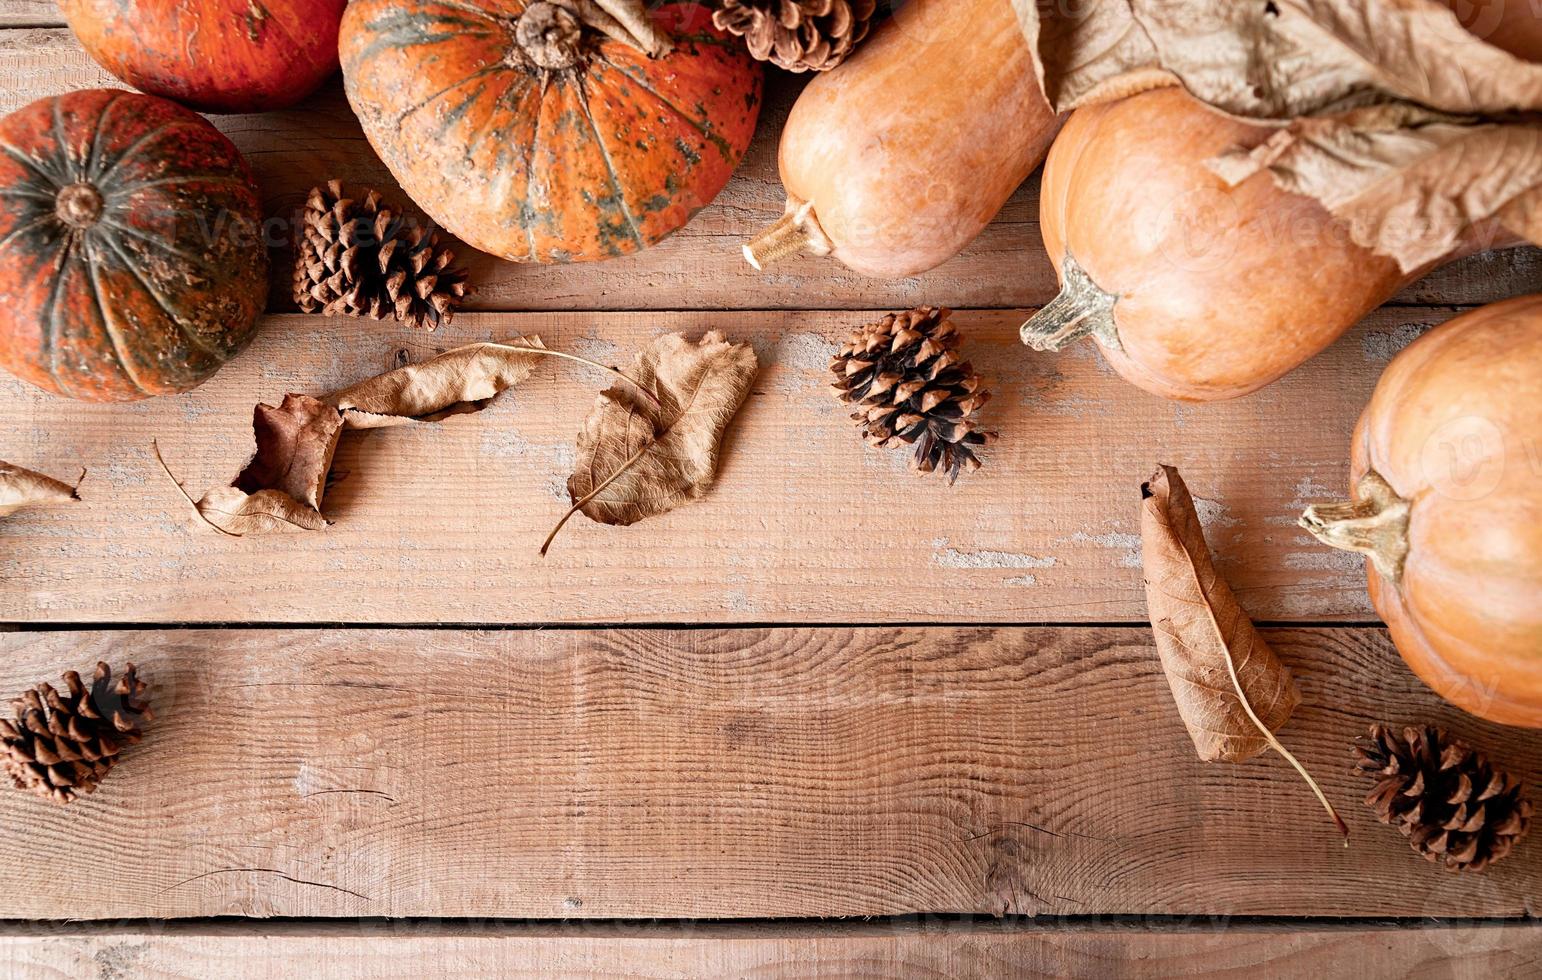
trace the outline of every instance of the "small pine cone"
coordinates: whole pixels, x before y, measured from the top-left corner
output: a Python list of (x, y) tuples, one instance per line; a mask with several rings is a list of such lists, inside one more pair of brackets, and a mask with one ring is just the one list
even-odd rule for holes
[(340, 180), (313, 189), (308, 198), (296, 251), (293, 298), (303, 312), (385, 319), (388, 315), (414, 327), (432, 329), (451, 320), (454, 310), (469, 292), (465, 270), (451, 267), (453, 252), (441, 245), (436, 232), (407, 219), (381, 203), (381, 195), (370, 189), (361, 200), (345, 197)]
[(140, 725), (154, 716), (142, 697), (148, 685), (137, 677), (135, 665), (130, 662), (115, 682), (108, 664), (98, 663), (89, 691), (75, 670), (62, 675), (67, 690), (62, 695), (47, 683), (41, 683), (13, 701), (15, 721), (0, 720), (0, 740), (5, 752), (5, 768), (14, 786), (63, 804), (73, 801), (77, 795), (92, 792), (116, 762), (123, 747), (139, 742), (142, 736)]
[(1408, 838), (1414, 851), (1452, 871), (1478, 871), (1507, 855), (1528, 830), (1533, 804), (1521, 797), (1519, 780), (1492, 767), (1485, 756), (1433, 726), (1410, 727), (1397, 734), (1384, 724), (1373, 725), (1368, 739), (1356, 740), (1357, 770), (1377, 777), (1377, 784), (1365, 800), (1383, 823), (1394, 824)]
[(844, 61), (867, 34), (875, 15), (876, 0), (724, 0), (712, 18), (718, 28), (744, 38), (753, 57), (793, 72), (828, 71)]
[(838, 398), (859, 408), (851, 417), (869, 444), (882, 448), (915, 445), (912, 467), (922, 472), (945, 471), (951, 484), (963, 470), (976, 471), (981, 464), (974, 451), (995, 438), (995, 433), (980, 431), (974, 415), (990, 399), (977, 372), (955, 352), (960, 339), (947, 309), (926, 307), (891, 315), (857, 330), (830, 363)]

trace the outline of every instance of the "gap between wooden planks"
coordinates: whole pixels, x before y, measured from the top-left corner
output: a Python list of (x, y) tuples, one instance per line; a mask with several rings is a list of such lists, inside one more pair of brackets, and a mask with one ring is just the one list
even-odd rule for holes
[[(50, 396), (0, 375), (0, 458), (67, 479), (88, 468), (79, 505), (19, 512), (0, 523), (0, 622), (124, 622), (571, 623), (594, 622), (1144, 622), (1138, 534), (1139, 485), (1160, 461), (1179, 465), (1195, 494), (1221, 567), (1254, 618), (1271, 621), (1372, 621), (1360, 558), (1325, 549), (1294, 524), (1304, 506), (1346, 493), (1349, 433), (1381, 369), (1398, 348), (1446, 313), (1386, 309), (1305, 368), (1250, 398), (1209, 406), (1163, 402), (1122, 382), (1087, 345), (1060, 356), (1029, 352), (1016, 337), (1026, 311), (960, 311), (956, 320), (996, 396), (982, 417), (1002, 434), (981, 470), (954, 485), (909, 471), (905, 454), (866, 447), (827, 385), (833, 340), (874, 315), (858, 312), (468, 314), (432, 335), (365, 320), (272, 316), (252, 347), (196, 392), (129, 405), (87, 405)], [(229, 539), (198, 523), (151, 453), (152, 439), (194, 495), (233, 478), (252, 451), (251, 410), (259, 400), (276, 405), (287, 391), (320, 394), (462, 343), (538, 332), (548, 345), (624, 366), (658, 333), (713, 329), (755, 345), (763, 365), (752, 394), (728, 434), (716, 486), (704, 500), (624, 529), (572, 520), (543, 561), (536, 550), (565, 508), (576, 434), (607, 376), (554, 358), (486, 411), (430, 425), (345, 435), (324, 509), (335, 525), (323, 531)]]
[(224, 630), (11, 633), (0, 635), (0, 692), (13, 692), (71, 665), (134, 660), (151, 683), (158, 719), (98, 793), (63, 809), (17, 792), (0, 793), (0, 917), (64, 919), (238, 916), (595, 918), (810, 917), (941, 913), (1206, 916), (1523, 917), (1542, 909), (1542, 837), (1533, 836), (1484, 875), (1456, 876), (1426, 864), (1360, 803), (1369, 782), (1350, 772), (1351, 741), (1373, 721), (1439, 723), (1472, 740), (1533, 787), (1542, 782), (1542, 734), (1487, 725), (1443, 704), (1404, 670), (1380, 629), (1272, 629), (1267, 637), (1298, 677), (1305, 701), (1281, 734), (1340, 807), (1354, 835), (1347, 850), (1305, 786), (1281, 759), (1268, 755), (1242, 765), (1201, 764), (1177, 718), (1147, 628), (941, 628), (504, 631)]
[[(1038, 227), (1038, 176), (1021, 188), (987, 229), (962, 255), (925, 275), (889, 282), (857, 276), (830, 259), (789, 259), (760, 274), (743, 262), (739, 248), (749, 236), (782, 215), (784, 200), (776, 165), (778, 133), (804, 80), (772, 70), (758, 134), (736, 176), (718, 198), (671, 238), (638, 256), (599, 263), (546, 267), (508, 263), (468, 249), (462, 251), (478, 291), (469, 306), (486, 310), (607, 309), (905, 308), (917, 305), (994, 308), (1041, 305), (1056, 295), (1055, 274), (1043, 250)], [(336, 79), (295, 109), (275, 113), (211, 117), (238, 145), (259, 176), (269, 214), (289, 219), (300, 209), (310, 188), (334, 177), (377, 188), (399, 207), (410, 204), (367, 143), (343, 95), (340, 80)], [(123, 86), (89, 59), (67, 29), (0, 30), (0, 73), (8, 82), (0, 97), (0, 112), (8, 112), (41, 97), (85, 87)], [(1400, 302), (1476, 305), (1542, 287), (1542, 250), (1525, 249), (1474, 257), (1441, 270), (1403, 291)], [(290, 255), (276, 250), (272, 309), (292, 311)], [(21, 10), (24, 21), (32, 17), (33, 2), (6, 0), (0, 11)], [(286, 226), (275, 226), (276, 242), (286, 239)]]
[(295, 923), (100, 928), (19, 926), (0, 929), (0, 954), (22, 975), (204, 977), (251, 980), (305, 976), (323, 980), (444, 975), (548, 978), (554, 976), (661, 978), (704, 977), (806, 978), (814, 975), (856, 978), (1000, 976), (1143, 980), (1260, 975), (1276, 980), (1319, 980), (1324, 977), (1388, 980), (1436, 976), (1453, 980), (1522, 980), (1542, 956), (1542, 925), (1506, 923), (1405, 928), (1359, 925), (1294, 927), (1203, 925), (1182, 928), (1072, 925), (1044, 927), (1019, 923), (902, 922), (864, 925), (667, 925), (628, 928), (601, 925), (477, 927), (384, 923), (333, 926)]

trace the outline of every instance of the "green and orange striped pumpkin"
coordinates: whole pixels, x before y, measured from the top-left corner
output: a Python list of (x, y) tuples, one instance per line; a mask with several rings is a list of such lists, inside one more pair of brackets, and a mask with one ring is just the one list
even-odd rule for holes
[(231, 142), (198, 114), (161, 98), (114, 90), (85, 90), (35, 102), (0, 120), (0, 367), (48, 391), (88, 401), (123, 401), (189, 390), (208, 378), (251, 339), (267, 295), (268, 256), (262, 239), (260, 198), (249, 169)]
[[(645, 15), (640, 0), (600, 0), (582, 5), (555, 0), (353, 0), (343, 20), (340, 45), (347, 95), (371, 143), (409, 196), (433, 219), (474, 247), (516, 261), (559, 262), (601, 259), (633, 253), (664, 238), (712, 200), (727, 182), (753, 135), (760, 105), (762, 70), (738, 42), (713, 28), (708, 7), (693, 3), (666, 4)], [(619, 22), (603, 23), (595, 8), (636, 14), (641, 28), (627, 33)], [(674, 41), (668, 54), (642, 37), (651, 31)]]

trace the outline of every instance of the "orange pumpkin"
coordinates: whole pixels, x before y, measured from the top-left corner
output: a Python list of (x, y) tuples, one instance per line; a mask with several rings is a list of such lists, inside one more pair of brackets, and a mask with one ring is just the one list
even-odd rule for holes
[(116, 90), (87, 90), (34, 102), (0, 120), (0, 366), (42, 389), (87, 401), (120, 401), (189, 390), (211, 375), (251, 339), (266, 298), (268, 259), (261, 237), (261, 202), (250, 172), (234, 146), (201, 116), (164, 99)]
[(1542, 294), (1497, 303), (1461, 315), (1416, 340), (1387, 367), (1358, 425), (1352, 443), (1352, 502), (1308, 508), (1302, 525), (1330, 545), (1368, 555), (1369, 592), (1399, 651), (1417, 675), (1448, 700), (1477, 715), (1504, 724), (1542, 728), (1542, 438)]
[(1022, 327), (1022, 340), (1038, 350), (1056, 350), (1081, 337), (1092, 336), (1116, 371), (1132, 383), (1163, 397), (1190, 400), (1225, 399), (1251, 393), (1305, 362), (1427, 269), (1404, 275), (1394, 261), (1353, 243), (1346, 228), (1314, 199), (1283, 190), (1264, 172), (1229, 187), (1206, 163), (1235, 146), (1258, 144), (1271, 130), (1223, 116), (1177, 88), (1164, 88), (1074, 111), (1049, 152), (1041, 188), (1041, 230), (1047, 253), (1060, 275), (1062, 293)]
[(511, 0), (354, 0), (343, 21), (341, 47), (346, 93), (373, 146), (410, 197), (437, 222), (476, 248), (516, 261), (561, 262), (623, 256), (655, 243), (679, 227), (717, 195), (737, 166), (753, 134), (761, 100), (762, 70), (737, 41), (713, 28), (709, 9), (696, 4), (668, 4), (643, 14), (641, 0), (598, 0), (590, 4)]
[(141, 90), (210, 112), (254, 112), (284, 108), (302, 100), (338, 69), (337, 34), (346, 0), (229, 0), (59, 0), (67, 22), (89, 54), (116, 77)]

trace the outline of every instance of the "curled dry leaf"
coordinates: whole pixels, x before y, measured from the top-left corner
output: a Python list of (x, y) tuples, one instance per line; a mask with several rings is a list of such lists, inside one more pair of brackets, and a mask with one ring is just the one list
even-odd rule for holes
[(1496, 217), (1513, 235), (1542, 240), (1542, 65), (1522, 60), (1468, 32), (1448, 7), (1433, 0), (1281, 0), (1223, 3), (1200, 0), (1119, 0), (1066, 6), (1014, 0), (1047, 94), (1059, 112), (1124, 96), (1145, 88), (1179, 83), (1201, 100), (1228, 114), (1284, 127), (1262, 147), (1242, 147), (1215, 166), (1233, 184), (1264, 170), (1286, 190), (1314, 197), (1346, 223), (1355, 242), (1393, 258), (1408, 272), (1450, 255), (1466, 231)]
[[(638, 356), (628, 376), (637, 384), (609, 388), (600, 394), (578, 437), (578, 463), (567, 485), (573, 505), (543, 545), (542, 554), (568, 518), (578, 511), (598, 523), (626, 526), (703, 496), (713, 484), (722, 436), (748, 394), (759, 365), (750, 345), (730, 343), (715, 330), (694, 343), (677, 334), (662, 336)], [(654, 399), (643, 397), (639, 389), (652, 393)]]
[(193, 505), (201, 517), (217, 529), (236, 536), (280, 530), (319, 530), (327, 524), (320, 509), (333, 457), (343, 431), (429, 421), (480, 410), (497, 395), (527, 378), (546, 351), (537, 337), (529, 337), (506, 344), (482, 343), (454, 349), (424, 362), (397, 369), (321, 398), (290, 393), (279, 407), (257, 405), (254, 415), (255, 454), (230, 486), (213, 489)]
[(6, 516), (26, 507), (53, 505), (79, 500), (74, 487), (41, 474), (0, 461), (0, 516)]
[(1215, 569), (1191, 495), (1176, 469), (1165, 465), (1142, 487), (1141, 540), (1148, 609), (1163, 667), (1180, 715), (1202, 760), (1240, 762), (1273, 747), (1301, 773), (1346, 837), (1347, 830), (1316, 784), (1272, 733), (1287, 721), (1301, 699), (1289, 671), (1275, 656)]

